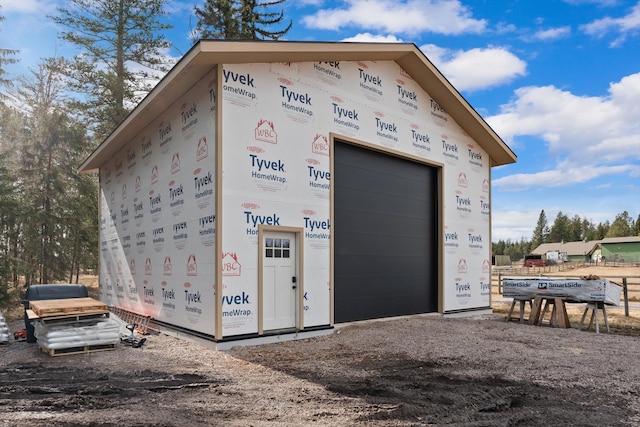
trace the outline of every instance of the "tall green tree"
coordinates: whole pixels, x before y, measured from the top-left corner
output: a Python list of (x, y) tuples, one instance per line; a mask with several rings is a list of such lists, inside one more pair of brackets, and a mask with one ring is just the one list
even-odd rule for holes
[(550, 230), (549, 237), (549, 243), (557, 243), (570, 241), (570, 221), (567, 215), (559, 211)]
[[(5, 68), (6, 66), (17, 62), (17, 58), (14, 57), (18, 54), (18, 51), (16, 50), (4, 48), (0, 48), (0, 86), (11, 86), (11, 80), (6, 77), (6, 72)], [(4, 16), (0, 15), (0, 24), (5, 20)], [(2, 99), (1, 95), (0, 99)]]
[(65, 157), (66, 139), (63, 113), (55, 102), (60, 97), (61, 83), (60, 74), (56, 74), (48, 64), (41, 64), (37, 70), (32, 72), (31, 78), (23, 78), (18, 93), (19, 101), (28, 108), (28, 114), (26, 118), (28, 131), (23, 134), (20, 174), (23, 178), (23, 209), (30, 219), (23, 227), (24, 245), (26, 276), (26, 285), (36, 282), (47, 283), (58, 275), (57, 269), (52, 263), (58, 259), (54, 243), (59, 240), (55, 235), (59, 229), (56, 225), (59, 221), (57, 208), (62, 200), (64, 184), (58, 166), (60, 161)]
[(131, 110), (151, 89), (159, 77), (163, 76), (171, 64), (164, 52), (171, 46), (162, 33), (172, 26), (161, 19), (167, 16), (165, 9), (168, 0), (69, 0), (58, 8), (58, 14), (50, 17), (54, 23), (58, 24), (64, 29), (59, 36), (77, 47), (81, 53), (66, 62), (66, 73), (70, 80), (70, 88), (79, 95), (75, 105), (88, 116), (95, 125), (96, 138), (101, 141), (122, 121)]
[[(11, 289), (15, 288), (18, 282), (16, 259), (14, 252), (17, 248), (20, 230), (20, 213), (16, 198), (16, 190), (19, 185), (18, 178), (14, 173), (15, 155), (20, 151), (12, 144), (13, 132), (17, 127), (14, 122), (15, 116), (13, 109), (2, 102), (6, 99), (6, 95), (0, 91), (0, 303), (8, 301)], [(0, 87), (12, 88), (12, 80), (7, 77), (6, 66), (17, 62), (18, 50), (0, 48)], [(0, 23), (4, 22), (5, 17), (0, 14)]]
[(275, 25), (283, 23), (284, 17), (284, 11), (272, 12), (267, 11), (272, 7), (282, 4), (287, 0), (280, 0), (258, 3), (257, 0), (241, 0), (241, 10), (240, 8), (242, 26), (241, 39), (262, 40), (277, 40), (284, 36), (292, 28), (292, 20), (283, 30), (271, 31), (267, 29)]
[(544, 209), (540, 213), (536, 226), (534, 229), (531, 241), (531, 247), (534, 249), (544, 243), (548, 243), (549, 229), (548, 223)]
[(495, 255), (508, 255), (512, 261), (516, 261), (524, 258), (524, 256), (530, 253), (533, 248), (530, 242), (523, 238), (519, 241), (515, 242), (510, 239), (508, 239), (505, 241), (501, 239), (496, 243), (492, 243), (492, 253)]
[(68, 260), (65, 266), (68, 274), (68, 282), (78, 284), (80, 272), (85, 271), (97, 271), (98, 261), (99, 237), (97, 221), (99, 216), (97, 201), (99, 192), (97, 178), (91, 175), (82, 175), (73, 174), (72, 179), (72, 191), (67, 196), (67, 205), (64, 211), (63, 222), (66, 236)]
[[(11, 272), (9, 279), (22, 276), (24, 285), (66, 280), (70, 277), (69, 271), (95, 265), (90, 257), (95, 251), (97, 236), (97, 214), (82, 206), (96, 206), (97, 192), (94, 177), (78, 177), (76, 173), (77, 166), (88, 155), (86, 126), (68, 113), (64, 101), (64, 77), (62, 73), (62, 59), (47, 59), (27, 76), (20, 79), (15, 95), (17, 103), (25, 109), (21, 111), (7, 109), (3, 112), (0, 159), (5, 160), (5, 169), (0, 171), (13, 178), (10, 197), (0, 186), (0, 204), (10, 199), (19, 212), (2, 211), (3, 251), (9, 255), (11, 262), (7, 265)], [(74, 264), (74, 250), (88, 255)], [(94, 184), (81, 187), (77, 184), (80, 179), (86, 180), (93, 179)]]
[(616, 217), (612, 223), (605, 237), (627, 237), (632, 235), (632, 230), (634, 225), (634, 221), (626, 210), (620, 214), (616, 215)]
[(640, 214), (639, 214), (633, 226), (632, 233), (633, 236), (640, 236)]
[(17, 178), (12, 169), (9, 152), (3, 149), (7, 147), (4, 143), (7, 127), (4, 123), (11, 111), (4, 106), (0, 104), (0, 113), (3, 119), (3, 124), (0, 139), (0, 305), (9, 300), (11, 290), (16, 289), (18, 284), (17, 257), (15, 252), (20, 235), (21, 215), (17, 198)]
[(570, 221), (568, 233), (566, 242), (573, 242), (583, 240), (586, 233), (586, 231), (583, 227), (583, 221), (579, 215), (575, 215)]
[(604, 239), (607, 235), (611, 225), (610, 224), (608, 220), (607, 219), (604, 223), (600, 223), (596, 226), (595, 239), (593, 240), (600, 240)]
[(239, 9), (235, 0), (209, 0), (204, 3), (202, 8), (195, 6), (194, 11), (197, 20), (196, 29), (199, 38), (208, 39), (240, 39), (240, 20), (238, 19)]
[(22, 156), (24, 152), (23, 146), (24, 138), (31, 136), (31, 123), (26, 113), (14, 107), (0, 103), (1, 112), (0, 153), (0, 220), (2, 248), (2, 271), (0, 275), (1, 286), (4, 290), (3, 294), (8, 295), (17, 290), (20, 283), (20, 277), (24, 276), (26, 264), (24, 256), (25, 241), (29, 238), (25, 235), (25, 224), (31, 220), (29, 212), (25, 211), (25, 177), (22, 173)]
[(504, 255), (504, 253), (506, 246), (506, 242), (501, 239), (497, 241), (499, 242), (493, 242), (492, 245), (492, 254), (495, 255)]
[(583, 218), (582, 223), (583, 236), (582, 238), (587, 241), (598, 240), (596, 232), (596, 227), (594, 223), (590, 221), (586, 218)]
[(281, 30), (272, 30), (273, 26), (284, 23), (284, 13), (282, 9), (277, 12), (271, 11), (273, 7), (284, 4), (286, 0), (263, 1), (251, 0), (206, 0), (203, 7), (194, 6), (194, 13), (197, 19), (196, 30), (196, 38), (210, 39), (245, 40), (277, 40), (284, 36), (292, 28), (292, 20)]

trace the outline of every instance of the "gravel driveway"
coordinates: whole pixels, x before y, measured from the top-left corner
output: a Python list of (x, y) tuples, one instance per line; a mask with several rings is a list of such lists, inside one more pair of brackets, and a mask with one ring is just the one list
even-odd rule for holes
[(488, 315), (465, 318), (444, 318), (435, 314), (361, 323), (339, 327), (333, 335), (300, 341), (216, 351), (165, 335), (151, 335), (142, 349), (120, 346), (113, 350), (84, 354), (52, 357), (39, 351), (37, 345), (18, 342), (0, 345), (0, 426), (309, 426), (441, 426), (640, 425), (640, 349), (638, 337), (567, 329), (558, 329), (507, 322), (501, 316)]

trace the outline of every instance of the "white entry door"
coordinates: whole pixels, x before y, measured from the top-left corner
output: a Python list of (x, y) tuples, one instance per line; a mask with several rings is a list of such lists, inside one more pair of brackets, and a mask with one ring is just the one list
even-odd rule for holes
[(263, 259), (263, 330), (272, 330), (294, 328), (296, 324), (296, 299), (298, 284), (296, 262), (297, 258), (296, 247), (296, 234), (288, 232), (276, 232), (271, 231), (263, 233), (263, 251), (262, 255)]

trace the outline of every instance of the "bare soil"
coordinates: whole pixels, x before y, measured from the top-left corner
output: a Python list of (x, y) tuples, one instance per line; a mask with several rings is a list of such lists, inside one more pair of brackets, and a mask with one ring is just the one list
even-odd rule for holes
[[(120, 345), (113, 350), (53, 357), (41, 352), (36, 345), (18, 341), (0, 345), (0, 426), (309, 426), (535, 426), (544, 425), (589, 426), (640, 425), (640, 346), (637, 334), (612, 332), (598, 334), (577, 328), (563, 329), (508, 322), (499, 313), (460, 318), (425, 315), (341, 325), (332, 335), (299, 341), (215, 351), (195, 343), (160, 334), (152, 334), (141, 349)], [(11, 330), (22, 329), (21, 321), (11, 322)], [(640, 275), (638, 268), (628, 274)], [(508, 302), (497, 303), (503, 309)]]

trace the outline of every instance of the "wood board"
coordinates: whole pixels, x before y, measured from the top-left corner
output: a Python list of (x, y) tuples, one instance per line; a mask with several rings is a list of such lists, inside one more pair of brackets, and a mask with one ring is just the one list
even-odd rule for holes
[(100, 345), (89, 345), (56, 349), (48, 349), (40, 346), (40, 350), (45, 353), (51, 356), (58, 356), (67, 355), (88, 353), (95, 352), (99, 351), (112, 350), (116, 348), (116, 344), (104, 344)]
[(25, 311), (29, 320), (36, 320), (45, 325), (61, 324), (82, 322), (96, 320), (103, 320), (110, 317), (110, 313), (102, 310), (96, 312), (90, 311), (86, 311), (81, 313), (69, 314), (68, 313), (56, 315), (52, 315), (41, 317), (36, 314), (33, 310), (29, 309)]
[(95, 314), (108, 313), (108, 306), (101, 302), (92, 298), (71, 298), (67, 299), (56, 299), (48, 300), (30, 301), (30, 309), (40, 318), (55, 316), (66, 316), (90, 314)]

